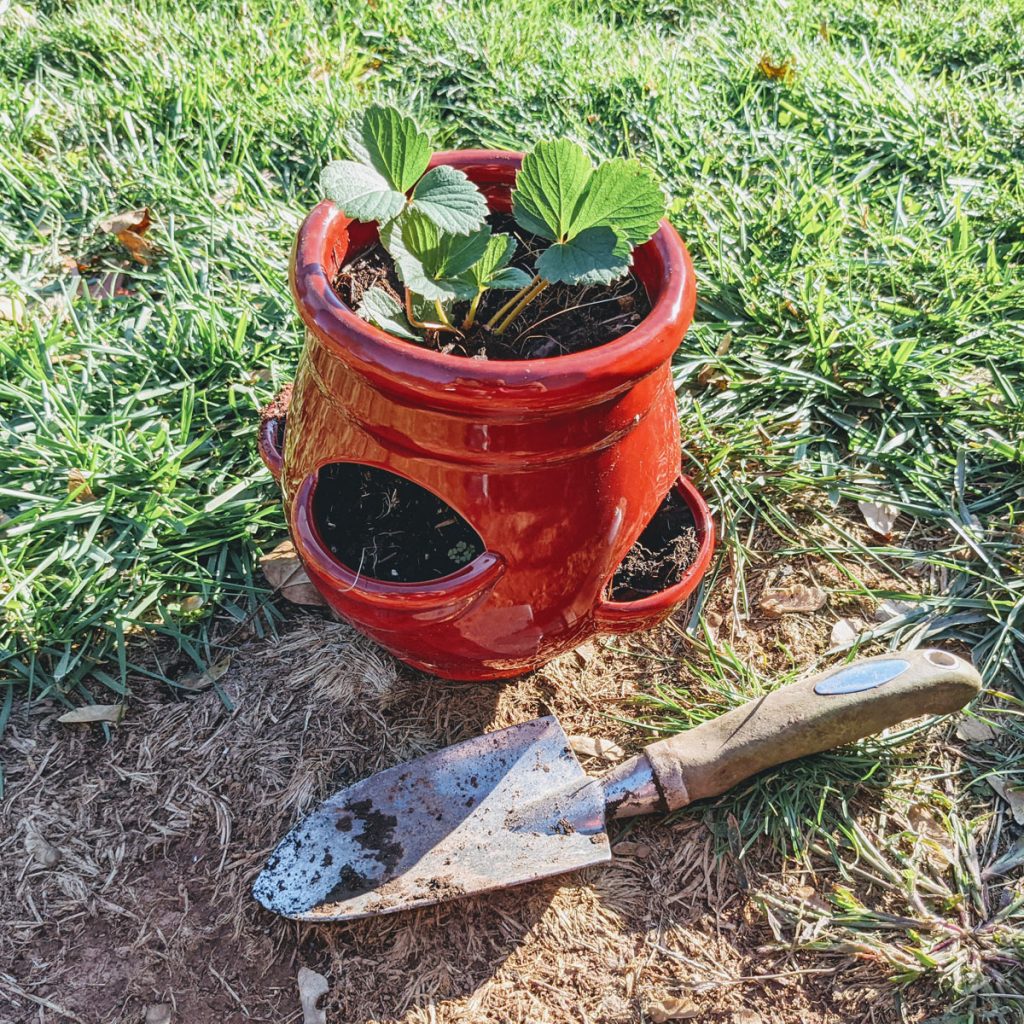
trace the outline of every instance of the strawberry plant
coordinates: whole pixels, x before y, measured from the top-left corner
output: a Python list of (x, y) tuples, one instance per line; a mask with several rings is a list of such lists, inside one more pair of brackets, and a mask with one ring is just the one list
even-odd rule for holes
[[(653, 236), (665, 211), (665, 197), (652, 173), (635, 161), (614, 158), (595, 167), (581, 146), (567, 140), (539, 143), (523, 160), (512, 195), (514, 220), (523, 230), (548, 243), (536, 257), (532, 276), (512, 264), (518, 241), (508, 234), (493, 234), (486, 222), (488, 210), (484, 196), (462, 171), (442, 165), (427, 171), (432, 148), (428, 136), (395, 108), (375, 106), (367, 110), (349, 143), (355, 159), (331, 162), (322, 173), (322, 190), (349, 218), (378, 222), (380, 243), (391, 256), (404, 289), (404, 303), (379, 285), (366, 291), (357, 313), (391, 334), (419, 342), (425, 329), (462, 334), (475, 325), (482, 296), (491, 288), (515, 292), (489, 319), (485, 328), (501, 335), (550, 284), (590, 285), (611, 283), (629, 271), (633, 249)], [(457, 306), (463, 314), (459, 327), (452, 320)]]

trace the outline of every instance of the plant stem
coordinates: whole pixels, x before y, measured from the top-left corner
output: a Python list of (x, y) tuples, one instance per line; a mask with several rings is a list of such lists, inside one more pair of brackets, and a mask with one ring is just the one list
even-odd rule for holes
[(435, 308), (437, 312), (439, 321), (448, 326), (450, 329), (454, 330), (447, 315), (444, 310), (443, 306), (440, 299), (435, 299)]
[(413, 312), (412, 301), (412, 294), (410, 288), (405, 288), (405, 311), (408, 322), (411, 326), (421, 329), (430, 329), (454, 333), (462, 337), (462, 332), (450, 323), (444, 313), (439, 300), (436, 300), (439, 313), (444, 318), (444, 322), (437, 322), (421, 321), (416, 318)]
[(548, 287), (549, 282), (543, 279), (539, 279), (539, 283), (521, 299), (496, 329), (495, 333), (499, 335), (503, 334), (528, 305)]
[(483, 293), (479, 290), (472, 300), (468, 311), (462, 325), (462, 330), (467, 331), (473, 326), (479, 303)]
[(513, 295), (491, 318), (486, 325), (488, 329), (493, 330), (495, 326), (504, 315), (520, 301), (523, 296), (537, 285), (542, 279), (537, 275), (525, 286)]

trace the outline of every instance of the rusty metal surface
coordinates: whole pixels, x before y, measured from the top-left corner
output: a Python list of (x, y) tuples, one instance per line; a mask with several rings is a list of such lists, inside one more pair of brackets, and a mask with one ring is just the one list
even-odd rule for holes
[(300, 920), (345, 920), (426, 905), (525, 882), (609, 861), (602, 786), (583, 773), (556, 718), (546, 717), (478, 737), (377, 774), (333, 795), (284, 838), (253, 887), (254, 896), (269, 910)]

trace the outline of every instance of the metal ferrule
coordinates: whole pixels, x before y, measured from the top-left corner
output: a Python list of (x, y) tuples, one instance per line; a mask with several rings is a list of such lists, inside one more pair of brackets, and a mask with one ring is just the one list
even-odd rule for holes
[(602, 777), (601, 784), (604, 795), (607, 820), (626, 818), (666, 810), (666, 804), (657, 786), (651, 765), (646, 755), (641, 753), (623, 763)]

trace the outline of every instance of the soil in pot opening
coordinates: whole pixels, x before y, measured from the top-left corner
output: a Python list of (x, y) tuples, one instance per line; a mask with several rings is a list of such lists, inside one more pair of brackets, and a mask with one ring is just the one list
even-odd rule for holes
[(616, 571), (609, 589), (609, 598), (618, 601), (635, 601), (664, 590), (679, 581), (683, 574), (696, 559), (699, 549), (699, 541), (691, 511), (682, 497), (673, 487)]
[(441, 578), (463, 567), (484, 551), (483, 541), (469, 523), (438, 497), (414, 483), (389, 472), (355, 463), (335, 463), (320, 469), (312, 506), (314, 520), (322, 541), (341, 563), (361, 576), (394, 582), (422, 582)]
[[(448, 332), (424, 331), (424, 345), (433, 350), (466, 357), (515, 360), (545, 358), (590, 349), (616, 339), (636, 327), (652, 308), (644, 287), (631, 273), (609, 286), (550, 285), (500, 336), (487, 329), (486, 323), (514, 293), (503, 291), (488, 291), (481, 302), (476, 321), (463, 339)], [(350, 307), (357, 309), (365, 292), (378, 285), (401, 301), (404, 293), (389, 253), (376, 243), (338, 270), (332, 285), (339, 296)], [(494, 233), (513, 233), (519, 244), (512, 264), (532, 275), (536, 256), (549, 243), (519, 228), (510, 214), (493, 214), (487, 219)], [(457, 303), (449, 318), (458, 326), (464, 318), (469, 303)]]

